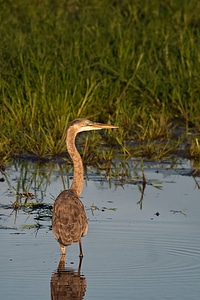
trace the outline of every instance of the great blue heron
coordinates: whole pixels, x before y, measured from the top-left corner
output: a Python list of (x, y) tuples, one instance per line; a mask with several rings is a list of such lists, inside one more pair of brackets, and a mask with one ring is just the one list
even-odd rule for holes
[(84, 179), (84, 170), (82, 160), (80, 155), (77, 150), (75, 145), (75, 141), (76, 135), (80, 132), (94, 130), (106, 129), (113, 128), (119, 128), (116, 126), (93, 122), (89, 120), (85, 119), (76, 119), (70, 123), (67, 132), (66, 143), (69, 154), (73, 162), (74, 168), (74, 172), (72, 184), (70, 189), (62, 191), (58, 196), (54, 203), (52, 219), (52, 228), (55, 238), (59, 243), (63, 255), (65, 255), (66, 251), (65, 247), (72, 244), (74, 242), (79, 242), (80, 253), (79, 257), (83, 256), (81, 240), (81, 237), (86, 235), (88, 230), (88, 224), (86, 212), (83, 204), (79, 198), (82, 191)]

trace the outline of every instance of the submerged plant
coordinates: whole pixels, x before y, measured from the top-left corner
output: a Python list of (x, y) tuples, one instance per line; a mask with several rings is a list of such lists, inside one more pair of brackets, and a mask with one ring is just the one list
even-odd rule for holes
[(193, 140), (191, 145), (190, 148), (190, 154), (192, 158), (200, 158), (200, 146), (198, 138), (195, 138), (195, 140)]

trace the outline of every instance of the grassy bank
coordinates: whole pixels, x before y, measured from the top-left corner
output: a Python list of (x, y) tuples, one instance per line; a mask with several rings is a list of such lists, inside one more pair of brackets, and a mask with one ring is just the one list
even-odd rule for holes
[[(24, 155), (31, 153), (41, 157), (51, 157), (65, 152), (65, 129), (68, 122), (77, 117), (85, 117), (104, 122), (110, 122), (120, 126), (120, 130), (101, 135), (101, 143), (118, 144), (124, 156), (136, 155), (160, 158), (179, 149), (181, 145), (187, 145), (186, 151), (188, 155), (199, 157), (200, 153), (198, 138), (200, 127), (200, 87), (199, 83), (200, 67), (200, 4), (198, 0), (173, 1), (151, 0), (113, 1), (103, 0), (77, 1), (52, 0), (35, 1), (11, 0), (9, 1), (0, 1), (0, 34), (1, 38), (0, 51), (0, 156), (3, 161), (10, 157)], [(100, 137), (96, 132), (89, 141), (84, 142), (84, 152), (86, 159), (91, 151), (95, 152)], [(105, 159), (113, 155), (113, 151), (102, 154)], [(129, 141), (137, 142), (137, 145)]]

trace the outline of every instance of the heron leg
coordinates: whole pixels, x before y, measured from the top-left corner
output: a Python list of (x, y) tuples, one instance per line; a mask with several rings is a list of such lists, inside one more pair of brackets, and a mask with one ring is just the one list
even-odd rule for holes
[(65, 255), (62, 254), (60, 260), (58, 267), (58, 271), (64, 271), (65, 267)]
[(81, 257), (79, 257), (79, 261), (78, 272), (78, 276), (80, 276), (81, 272), (81, 268), (83, 256)]
[(66, 247), (64, 245), (60, 244), (60, 248), (61, 248), (62, 255), (65, 255), (66, 253)]
[(79, 257), (83, 257), (82, 247), (82, 243), (80, 238), (79, 242), (79, 246), (80, 252)]

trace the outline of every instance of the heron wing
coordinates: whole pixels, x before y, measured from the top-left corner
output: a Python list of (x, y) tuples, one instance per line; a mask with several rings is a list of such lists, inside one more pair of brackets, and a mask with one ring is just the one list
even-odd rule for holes
[(87, 234), (88, 224), (87, 218), (84, 206), (83, 204), (77, 196), (72, 190), (66, 190), (61, 192), (54, 203), (52, 221), (52, 229), (55, 237), (57, 241), (61, 244), (65, 246), (69, 245), (74, 242), (78, 242), (81, 238), (83, 236)]

